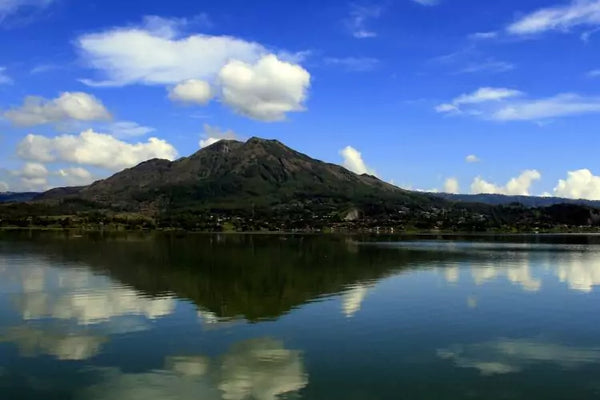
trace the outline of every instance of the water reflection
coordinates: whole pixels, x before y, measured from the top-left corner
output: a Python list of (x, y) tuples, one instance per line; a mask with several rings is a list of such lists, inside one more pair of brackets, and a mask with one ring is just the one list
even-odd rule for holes
[(74, 332), (65, 330), (58, 327), (49, 327), (37, 328), (27, 325), (9, 328), (0, 336), (0, 342), (8, 342), (16, 344), (22, 356), (27, 357), (36, 357), (44, 354), (52, 356), (60, 360), (84, 360), (92, 357), (96, 355), (100, 352), (102, 344), (106, 342), (108, 338), (104, 336)]
[[(444, 243), (376, 245), (330, 236), (285, 237), (269, 236), (127, 236), (123, 238), (37, 238), (0, 240), (0, 398), (47, 399), (180, 399), (275, 400), (281, 398), (397, 398), (400, 389), (409, 398), (514, 398), (531, 399), (544, 383), (527, 372), (560, 373), (580, 395), (553, 392), (542, 398), (593, 398), (591, 380), (600, 370), (600, 323), (595, 288), (600, 282), (599, 247), (476, 244)], [(520, 383), (506, 391), (506, 380), (518, 377)], [(498, 391), (489, 388), (496, 382)]]
[(81, 325), (97, 324), (122, 316), (141, 315), (151, 320), (171, 314), (175, 305), (174, 297), (150, 298), (137, 291), (118, 284), (106, 277), (100, 276), (85, 268), (55, 268), (46, 258), (30, 258), (27, 263), (13, 268), (5, 265), (0, 272), (4, 281), (0, 285), (0, 292), (10, 293), (14, 303), (24, 320), (36, 320), (46, 318), (72, 320)]
[[(357, 312), (368, 290), (369, 284), (405, 268), (428, 263), (439, 255), (421, 251), (384, 252), (372, 246), (362, 246), (345, 238), (301, 237), (290, 240), (280, 240), (276, 237), (244, 236), (222, 236), (219, 240), (210, 236), (192, 236), (179, 240), (168, 236), (150, 237), (127, 240), (110, 238), (96, 241), (45, 237), (28, 242), (16, 241), (6, 252), (14, 254), (21, 252), (40, 254), (35, 263), (43, 267), (38, 271), (30, 269), (19, 277), (23, 287), (29, 287), (18, 302), (18, 306), (26, 317), (74, 318), (83, 324), (91, 324), (121, 315), (141, 315), (150, 319), (162, 317), (172, 312), (174, 297), (188, 299), (195, 303), (200, 318), (208, 323), (241, 318), (252, 321), (277, 318), (303, 304), (325, 296), (345, 292), (343, 314), (350, 316)], [(63, 265), (60, 271), (54, 271), (57, 290), (49, 290), (46, 268), (53, 265)], [(121, 283), (119, 288), (109, 286), (115, 281)]]
[(478, 252), (475, 247), (473, 252), (461, 263), (440, 268), (447, 283), (457, 284), (461, 278), (461, 271), (468, 271), (471, 278), (476, 285), (482, 285), (503, 279), (521, 287), (525, 291), (536, 292), (541, 290), (543, 286), (541, 275), (546, 275), (547, 271), (561, 282), (566, 283), (569, 289), (587, 293), (592, 292), (595, 287), (600, 285), (600, 248), (582, 250), (578, 248), (557, 252), (541, 252), (537, 251), (513, 253), (505, 253), (499, 258), (497, 253)]
[(449, 348), (437, 350), (438, 356), (443, 359), (451, 360), (459, 368), (472, 368), (477, 370), (483, 375), (514, 373), (519, 372), (526, 368), (541, 363), (551, 363), (563, 368), (570, 369), (578, 368), (588, 364), (595, 364), (600, 363), (600, 347), (582, 347), (568, 346), (540, 340), (526, 339), (509, 339), (502, 338), (493, 341), (463, 345), (456, 345)]
[(302, 390), (308, 383), (308, 376), (305, 370), (301, 351), (286, 349), (283, 342), (269, 338), (260, 338), (243, 341), (233, 345), (227, 353), (214, 359), (203, 356), (179, 356), (167, 357), (164, 370), (141, 373), (124, 373), (115, 369), (101, 370), (102, 382), (88, 389), (85, 393), (85, 399), (129, 399), (133, 400), (172, 399), (210, 399), (241, 400), (247, 399), (266, 400), (275, 400), (281, 395)]
[(342, 296), (342, 306), (343, 314), (347, 317), (351, 317), (355, 315), (360, 309), (364, 300), (367, 296), (369, 290), (368, 286), (362, 284), (358, 284), (348, 288)]

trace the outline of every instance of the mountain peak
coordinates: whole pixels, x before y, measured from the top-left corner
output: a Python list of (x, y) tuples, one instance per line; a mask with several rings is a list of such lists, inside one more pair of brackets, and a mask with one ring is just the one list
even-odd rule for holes
[(284, 144), (279, 141), (275, 139), (268, 139), (257, 137), (251, 137), (246, 143), (251, 145), (258, 144), (264, 145), (267, 144), (275, 144), (281, 146), (285, 146)]

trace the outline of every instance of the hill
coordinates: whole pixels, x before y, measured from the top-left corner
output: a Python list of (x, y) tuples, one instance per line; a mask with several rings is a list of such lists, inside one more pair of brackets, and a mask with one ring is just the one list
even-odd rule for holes
[(38, 192), (22, 192), (18, 193), (8, 192), (2, 192), (0, 195), (0, 203), (21, 202), (25, 202), (33, 200), (33, 199), (41, 194)]
[(59, 200), (77, 198), (115, 209), (130, 210), (176, 210), (194, 208), (242, 209), (271, 207), (286, 208), (308, 203), (315, 205), (331, 206), (365, 204), (375, 203), (385, 199), (408, 204), (440, 202), (435, 196), (407, 191), (386, 183), (370, 175), (357, 175), (340, 166), (319, 161), (289, 148), (278, 141), (253, 138), (244, 143), (231, 140), (222, 140), (191, 155), (172, 162), (167, 160), (153, 159), (85, 187), (68, 189), (62, 188), (55, 189), (38, 196), (36, 200)]
[(518, 203), (528, 207), (545, 207), (560, 204), (568, 204), (581, 205), (600, 208), (600, 201), (580, 199), (571, 199), (556, 197), (524, 196), (515, 196), (495, 194), (459, 194), (437, 193), (432, 195), (434, 195), (450, 201), (458, 202), (479, 203), (494, 205), (506, 205), (514, 203)]

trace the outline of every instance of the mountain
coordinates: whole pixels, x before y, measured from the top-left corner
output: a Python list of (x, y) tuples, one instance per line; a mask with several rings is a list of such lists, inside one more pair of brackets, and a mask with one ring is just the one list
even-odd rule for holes
[(18, 193), (8, 192), (0, 193), (0, 203), (21, 202), (31, 201), (35, 198), (41, 194), (38, 192), (24, 192)]
[(556, 197), (522, 196), (515, 196), (495, 194), (465, 194), (433, 193), (431, 194), (454, 202), (480, 203), (492, 205), (506, 205), (516, 203), (522, 204), (527, 207), (546, 207), (559, 204), (568, 204), (581, 205), (600, 208), (600, 201), (580, 199), (571, 199)]
[(275, 140), (253, 138), (245, 142), (222, 140), (191, 155), (174, 161), (155, 159), (147, 161), (87, 186), (53, 189), (26, 203), (12, 203), (0, 206), (0, 226), (82, 227), (143, 228), (175, 228), (204, 231), (270, 231), (291, 230), (312, 231), (317, 230), (386, 231), (411, 230), (514, 232), (582, 230), (595, 230), (600, 224), (600, 209), (584, 204), (554, 204), (546, 207), (526, 206), (510, 202), (497, 205), (484, 204), (485, 197), (471, 197), (466, 201), (446, 196), (404, 190), (366, 174), (358, 175), (340, 166), (316, 160), (294, 150)]
[(115, 209), (130, 210), (170, 210), (192, 208), (244, 209), (266, 207), (283, 207), (301, 203), (332, 205), (378, 202), (384, 199), (410, 204), (436, 201), (434, 196), (403, 190), (367, 174), (357, 175), (340, 166), (319, 161), (291, 149), (278, 141), (253, 138), (245, 142), (223, 140), (205, 148), (188, 157), (173, 161), (153, 159), (85, 187), (55, 189), (38, 196), (36, 200), (45, 201), (71, 199), (80, 199)]

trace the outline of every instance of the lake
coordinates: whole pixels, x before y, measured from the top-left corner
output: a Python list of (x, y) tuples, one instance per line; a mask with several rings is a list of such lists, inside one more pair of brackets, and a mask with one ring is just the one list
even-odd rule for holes
[(438, 238), (249, 235), (103, 234), (77, 234), (32, 232), (0, 232), (0, 399), (117, 399), (130, 400), (209, 399), (244, 400), (305, 399), (600, 399), (600, 236), (541, 236)]

